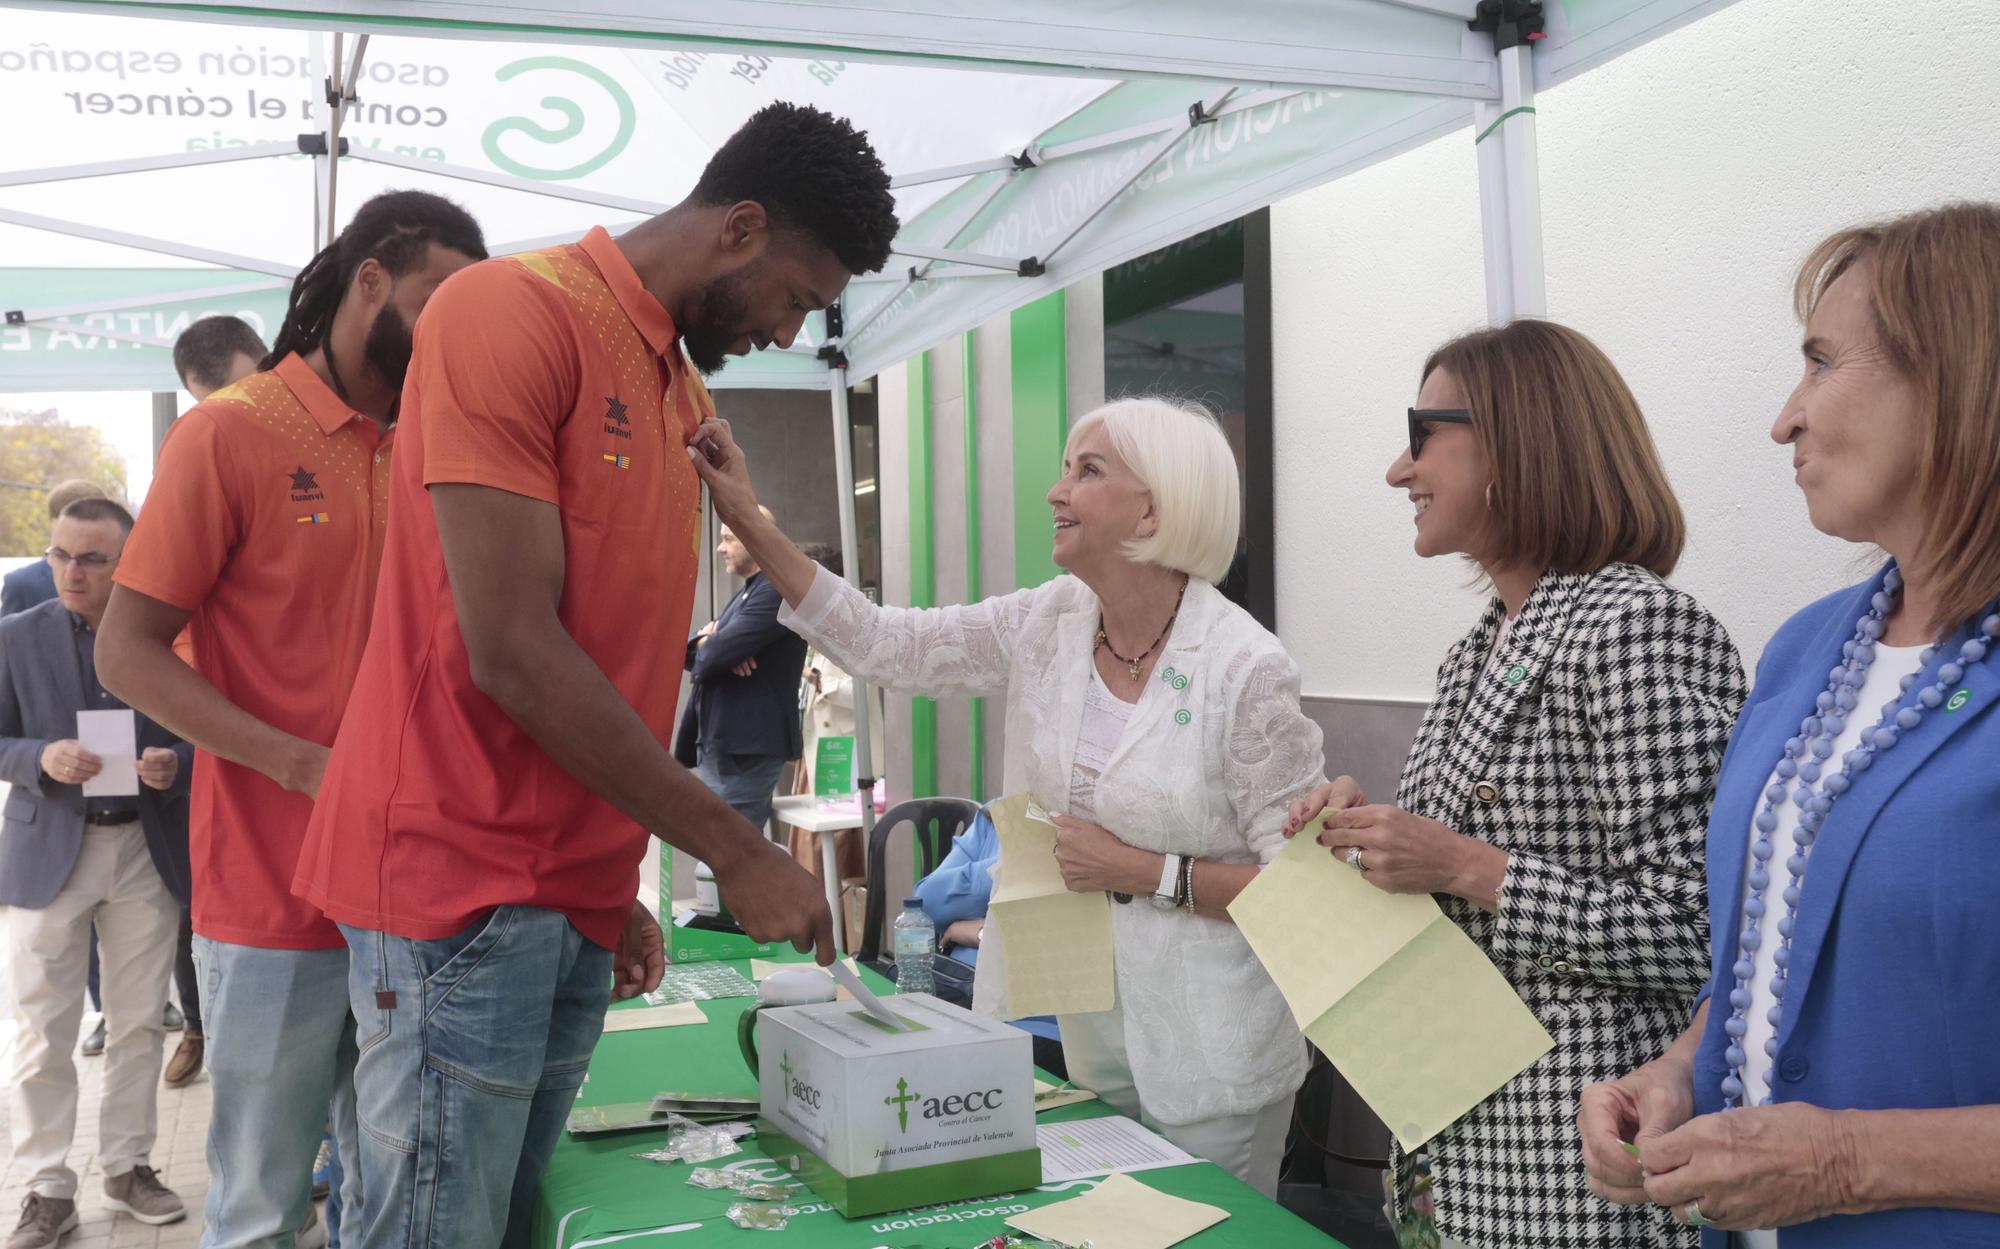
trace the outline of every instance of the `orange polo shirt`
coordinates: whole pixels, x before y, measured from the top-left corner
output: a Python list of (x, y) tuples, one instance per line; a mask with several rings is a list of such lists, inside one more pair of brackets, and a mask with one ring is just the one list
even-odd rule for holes
[[(236, 706), (281, 730), (325, 745), (333, 742), (366, 642), (387, 513), (391, 435), (339, 399), (295, 353), (267, 372), (252, 374), (197, 405), (171, 426), (140, 516), (114, 576), (119, 585), (192, 612), (184, 638), (193, 643), (193, 666)], [(258, 771), (202, 753), (192, 779), (193, 928), (214, 941), (269, 948), (324, 949), (343, 944), (337, 927), (290, 889), (313, 800), (287, 791)]]
[(562, 770), (472, 682), (427, 489), (437, 483), (473, 483), (547, 502), (559, 508), (566, 558), (559, 621), (662, 742), (671, 732), (695, 587), (700, 526), (699, 480), (683, 449), (713, 404), (680, 350), (674, 325), (606, 232), (597, 228), (579, 244), (474, 264), (443, 283), (425, 309), (403, 397), (390, 529), (372, 636), (312, 819), (294, 887), (341, 923), (418, 939), (446, 938), (501, 904), (559, 910), (591, 941), (614, 948), (635, 898), (646, 833)]

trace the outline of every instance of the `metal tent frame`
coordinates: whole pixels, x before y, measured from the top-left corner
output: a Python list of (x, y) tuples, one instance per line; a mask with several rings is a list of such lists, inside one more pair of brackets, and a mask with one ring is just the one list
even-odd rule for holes
[[(1203, 6), (1177, 3), (1127, 16), (1122, 6), (1069, 23), (1053, 21), (1044, 5), (1029, 19), (973, 15), (953, 4), (920, 15), (817, 0), (794, 0), (780, 55), (809, 55), (825, 49), (862, 60), (922, 57), (950, 66), (1192, 81), (1200, 91), (1168, 113), (1118, 131), (895, 176), (898, 188), (989, 177), (989, 184), (929, 234), (943, 243), (907, 238), (896, 243), (897, 272), (854, 279), (816, 347), (794, 346), (825, 366), (809, 382), (830, 392), (843, 555), (849, 581), (859, 584), (848, 393), (851, 349), (912, 293), (941, 284), (980, 284), (979, 321), (1106, 266), (1101, 248), (1089, 264), (1070, 264), (1070, 246), (1133, 186), (1202, 131), (1225, 118), (1328, 90), (1430, 97), (1435, 107), (1365, 139), (1369, 147), (1316, 166), (1321, 180), (1472, 123), (1475, 133), (1488, 317), (1494, 323), (1545, 313), (1545, 294), (1535, 112), (1536, 85), (1586, 68), (1730, 0), (1633, 0), (1626, 14), (1536, 62), (1545, 18), (1543, 0), (1325, 0), (1355, 11), (1449, 18), (1492, 40), (1487, 54), (1470, 33), (1459, 57), (1418, 57), (1321, 41), (1237, 43), (1203, 36)], [(314, 163), (313, 247), (325, 245), (336, 229), (341, 157), (646, 216), (669, 205), (352, 145), (343, 137), (372, 33), (419, 31), (476, 38), (547, 38), (557, 13), (542, 0), (495, 0), (476, 9), (453, 0), (268, 0), (252, 5), (162, 6), (123, 0), (4, 0), (19, 6), (136, 15), (158, 8), (177, 18), (336, 30), (312, 35), (313, 76), (327, 87), (314, 106), (314, 130), (285, 142), (0, 173), (0, 188), (310, 154)], [(965, 241), (984, 211), (1017, 184), (1126, 144), (1143, 144), (1124, 177), (1102, 188), (1056, 241), (1027, 256), (983, 251)], [(561, 39), (574, 43), (664, 42), (695, 48), (771, 47), (770, 29), (746, 24), (769, 6), (746, 0), (707, 6), (656, 5), (644, 0), (602, 0), (591, 14), (561, 13)], [(294, 265), (0, 208), (0, 221), (263, 275), (220, 291), (245, 292), (284, 286), (297, 273)], [(146, 298), (4, 310), (7, 324), (55, 327), (159, 347), (157, 338), (76, 323), (75, 317), (163, 301), (157, 293)], [(871, 759), (868, 692), (856, 691), (857, 758)], [(567, 237), (520, 240), (493, 248), (496, 255), (546, 246)], [(911, 347), (920, 352), (967, 327), (954, 322)], [(860, 803), (865, 826), (874, 823), (869, 778), (862, 777)], [(1290, 192), (1252, 188), (1235, 208)], [(893, 360), (865, 359), (856, 376), (870, 376)]]

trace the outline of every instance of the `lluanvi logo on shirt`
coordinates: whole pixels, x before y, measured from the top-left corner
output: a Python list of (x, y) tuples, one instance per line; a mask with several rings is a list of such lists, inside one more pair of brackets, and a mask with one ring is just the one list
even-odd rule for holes
[(604, 432), (612, 436), (629, 439), (633, 437), (629, 427), (630, 423), (627, 405), (614, 396), (608, 396), (605, 400), (607, 404), (607, 411), (605, 417)]
[(303, 503), (324, 500), (325, 496), (316, 480), (316, 474), (301, 466), (285, 475), (289, 478), (292, 503)]

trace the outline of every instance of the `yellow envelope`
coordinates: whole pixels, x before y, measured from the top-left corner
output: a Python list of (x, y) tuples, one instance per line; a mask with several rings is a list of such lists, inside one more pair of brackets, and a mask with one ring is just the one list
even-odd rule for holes
[(989, 902), (989, 915), (1000, 935), (1008, 1010), (1013, 1019), (1048, 1014), (1091, 1013), (1110, 1009), (1115, 1001), (1112, 924), (1109, 898), (1101, 893), (1071, 893), (1065, 886), (1054, 857), (1055, 828), (1029, 796), (1021, 793), (996, 802), (988, 808), (1001, 844), (999, 883)]
[(1306, 1036), (1326, 1054), (1406, 1149), (1415, 1149), (1481, 1103), (1552, 1049), (1554, 1041), (1479, 947), (1426, 895), (1390, 895), (1378, 889), (1316, 842), (1324, 817), (1301, 832), (1229, 906), (1230, 913), (1292, 1009)]
[(1226, 1210), (1163, 1193), (1125, 1174), (1113, 1174), (1084, 1195), (1007, 1218), (1007, 1224), (1025, 1233), (1065, 1245), (1091, 1245), (1095, 1249), (1165, 1249), (1231, 1217)]

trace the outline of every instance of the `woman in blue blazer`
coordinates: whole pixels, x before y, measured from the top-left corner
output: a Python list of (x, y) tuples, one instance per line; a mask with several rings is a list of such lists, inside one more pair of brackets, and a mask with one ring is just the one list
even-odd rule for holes
[(2000, 491), (2000, 204), (1958, 204), (1836, 234), (1813, 251), (1797, 283), (1806, 371), (1772, 431), (1788, 447), (1816, 529), (1885, 550), (1891, 559), (1864, 583), (1822, 599), (1792, 618), (1769, 644), (1723, 763), (1706, 852), (1713, 953), (1711, 982), (1690, 1029), (1657, 1061), (1585, 1092), (1579, 1125), (1594, 1190), (1617, 1203), (1655, 1202), (1705, 1229), (1703, 1249), (2000, 1248)]

